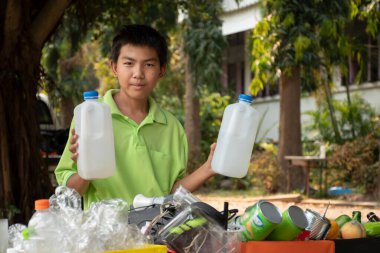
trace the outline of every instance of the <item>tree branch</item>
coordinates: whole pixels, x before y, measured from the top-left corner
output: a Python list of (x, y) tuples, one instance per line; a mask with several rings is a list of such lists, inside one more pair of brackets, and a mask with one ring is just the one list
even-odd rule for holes
[(65, 10), (70, 4), (71, 0), (58, 0), (60, 1), (52, 0), (48, 0), (31, 25), (31, 29), (30, 33), (35, 44), (38, 48), (42, 48), (49, 35), (57, 24), (62, 16)]

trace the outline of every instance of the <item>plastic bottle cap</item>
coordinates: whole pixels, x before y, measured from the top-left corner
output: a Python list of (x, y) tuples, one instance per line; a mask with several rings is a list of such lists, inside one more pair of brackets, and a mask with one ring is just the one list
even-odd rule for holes
[(240, 94), (238, 98), (239, 101), (244, 101), (250, 103), (252, 103), (253, 99), (254, 98), (250, 95), (242, 94)]
[(35, 203), (35, 210), (44, 210), (49, 208), (50, 207), (49, 200), (47, 199), (39, 199), (41, 200), (36, 200)]
[(83, 93), (83, 96), (84, 100), (93, 99), (98, 99), (99, 95), (97, 91), (87, 91)]

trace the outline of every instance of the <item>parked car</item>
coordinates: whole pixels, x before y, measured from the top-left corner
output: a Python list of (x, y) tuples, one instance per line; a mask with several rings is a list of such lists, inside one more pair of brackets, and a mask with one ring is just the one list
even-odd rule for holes
[(38, 113), (40, 129), (40, 133), (42, 138), (40, 149), (43, 156), (61, 155), (63, 151), (67, 141), (69, 134), (69, 128), (60, 128), (51, 106), (48, 99), (47, 95), (39, 93), (38, 95), (37, 93)]

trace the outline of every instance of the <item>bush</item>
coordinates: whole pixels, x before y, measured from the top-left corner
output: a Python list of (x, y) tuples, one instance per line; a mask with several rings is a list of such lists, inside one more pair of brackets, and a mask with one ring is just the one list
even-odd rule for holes
[(380, 138), (374, 134), (370, 134), (364, 137), (360, 137), (353, 141), (346, 142), (342, 145), (334, 146), (331, 154), (328, 158), (328, 184), (334, 186), (340, 186), (351, 187), (362, 190), (367, 195), (372, 195), (376, 189), (377, 183), (377, 173), (379, 166), (379, 150)]
[(278, 192), (279, 188), (280, 178), (282, 177), (282, 173), (279, 167), (277, 156), (277, 147), (272, 144), (261, 143), (258, 151), (254, 151), (253, 155), (249, 169), (248, 177), (250, 181), (251, 185), (260, 188), (265, 189), (266, 193), (274, 193)]
[[(374, 131), (379, 132), (379, 126), (376, 120), (376, 116), (374, 108), (372, 108), (370, 104), (357, 95), (352, 95), (351, 107), (346, 100), (333, 100), (332, 102), (335, 112), (339, 132), (343, 142), (355, 139), (357, 137), (363, 137)], [(318, 133), (314, 138), (327, 143), (339, 143), (334, 132), (332, 123), (326, 101), (323, 101), (316, 111), (309, 111), (305, 113), (312, 117), (312, 124), (305, 126), (305, 132), (309, 133), (314, 132)]]
[(231, 96), (227, 95), (224, 96), (216, 92), (210, 93), (207, 88), (203, 88), (201, 92), (200, 104), (201, 106), (200, 110), (201, 120), (201, 137), (202, 135), (201, 146), (202, 154), (206, 157), (208, 156), (210, 148), (210, 144), (216, 142), (221, 124), (222, 119), (224, 110), (232, 101)]

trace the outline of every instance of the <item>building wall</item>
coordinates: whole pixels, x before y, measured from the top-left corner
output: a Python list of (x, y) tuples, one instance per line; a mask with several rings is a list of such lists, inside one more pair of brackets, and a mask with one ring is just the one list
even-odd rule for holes
[[(267, 139), (277, 141), (279, 132), (279, 114), (280, 110), (279, 101), (279, 96), (275, 96), (273, 97), (263, 98), (259, 98), (254, 101), (254, 106), (259, 112), (263, 120), (262, 126), (259, 130), (256, 140), (256, 142), (262, 141)], [(380, 82), (376, 82), (372, 83), (367, 83), (350, 87), (351, 94), (358, 94), (365, 100), (374, 108), (376, 112), (380, 114)], [(310, 96), (304, 96), (301, 100), (301, 120), (303, 125), (310, 121), (310, 117), (304, 114), (304, 112), (317, 109), (314, 98)], [(346, 100), (346, 95), (344, 87), (340, 87), (334, 92), (333, 96), (335, 99), (342, 100)]]

